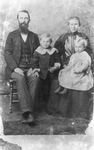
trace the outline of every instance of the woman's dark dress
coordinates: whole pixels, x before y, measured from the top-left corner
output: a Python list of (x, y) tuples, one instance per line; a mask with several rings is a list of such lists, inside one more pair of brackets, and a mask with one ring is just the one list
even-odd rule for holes
[[(54, 113), (59, 113), (63, 116), (61, 117), (79, 118), (82, 118), (89, 119), (92, 111), (92, 99), (91, 90), (87, 91), (80, 91), (74, 90), (70, 90), (64, 95), (58, 95), (60, 94), (56, 95), (54, 92), (54, 91), (58, 86), (58, 78), (56, 82), (56, 79), (55, 82), (51, 83), (53, 84), (52, 87), (49, 101), (48, 108), (49, 112), (53, 114)], [(63, 35), (62, 34), (58, 40), (57, 40), (55, 44), (55, 49), (56, 47), (59, 51), (60, 56), (63, 56), (63, 63), (65, 63), (67, 59), (65, 53), (66, 49), (65, 51), (65, 41), (68, 37), (68, 36), (72, 35), (74, 36), (79, 35), (88, 40), (88, 45), (86, 49), (87, 53), (90, 55), (92, 54), (92, 50), (88, 39), (86, 35), (83, 33), (79, 33), (77, 32), (73, 34), (71, 33), (67, 33)]]

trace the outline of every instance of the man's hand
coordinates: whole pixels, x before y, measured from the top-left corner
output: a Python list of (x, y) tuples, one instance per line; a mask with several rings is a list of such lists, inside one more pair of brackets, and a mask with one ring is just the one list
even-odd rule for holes
[(27, 73), (28, 77), (29, 76), (33, 74), (33, 72), (32, 68), (30, 68)]
[(40, 72), (40, 68), (35, 68), (33, 71), (33, 73), (38, 72), (39, 73)]
[(36, 73), (32, 74), (33, 77), (39, 77), (39, 76), (38, 72), (34, 72)]
[(15, 68), (14, 71), (15, 72), (19, 74), (24, 76), (24, 74), (23, 70), (19, 68)]

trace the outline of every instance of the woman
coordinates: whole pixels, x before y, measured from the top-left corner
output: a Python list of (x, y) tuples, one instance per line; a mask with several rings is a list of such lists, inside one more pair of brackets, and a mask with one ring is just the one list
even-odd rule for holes
[[(89, 113), (90, 105), (89, 103), (91, 96), (90, 90), (86, 91), (79, 91), (70, 89), (66, 94), (60, 96), (59, 94), (58, 99), (59, 102), (56, 112), (57, 111), (61, 113), (63, 117), (77, 118), (79, 117), (87, 119), (89, 119)], [(69, 19), (68, 25), (69, 27), (69, 31), (66, 33), (60, 36), (58, 40), (55, 43), (55, 48), (57, 48), (62, 59), (63, 63), (63, 65), (67, 65), (69, 61), (71, 55), (74, 54), (74, 41), (76, 38), (78, 36), (82, 38), (83, 36), (83, 39), (87, 39), (88, 43), (87, 47), (86, 48), (85, 50), (91, 57), (92, 51), (88, 37), (83, 33), (79, 32), (78, 32), (80, 25), (80, 21), (78, 17), (72, 17), (70, 18)], [(54, 105), (50, 107), (53, 108), (54, 106)], [(49, 100), (51, 101), (51, 99)], [(53, 102), (49, 102), (51, 103)]]

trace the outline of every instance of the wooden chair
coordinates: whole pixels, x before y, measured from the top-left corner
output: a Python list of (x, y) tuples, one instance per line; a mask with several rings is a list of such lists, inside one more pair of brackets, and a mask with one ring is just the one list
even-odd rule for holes
[(15, 103), (19, 102), (17, 92), (16, 85), (16, 81), (15, 81), (12, 79), (9, 80), (10, 88), (10, 103), (9, 110), (10, 108), (10, 113), (12, 113), (12, 104)]

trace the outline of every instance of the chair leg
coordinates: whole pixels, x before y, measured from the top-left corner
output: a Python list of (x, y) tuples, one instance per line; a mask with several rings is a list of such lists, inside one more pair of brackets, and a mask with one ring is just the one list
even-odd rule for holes
[(13, 83), (10, 83), (10, 105), (9, 108), (11, 114), (12, 112), (12, 106), (13, 94)]

